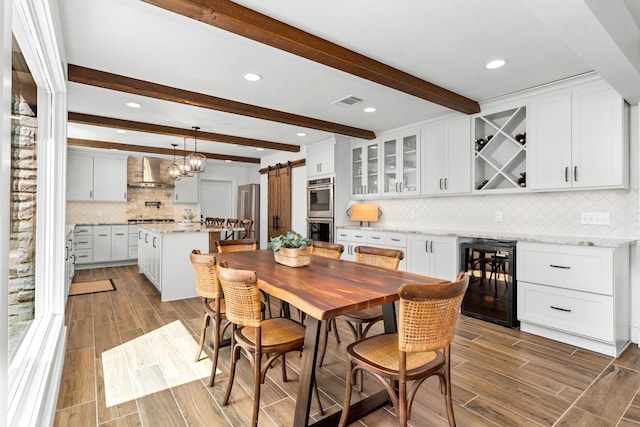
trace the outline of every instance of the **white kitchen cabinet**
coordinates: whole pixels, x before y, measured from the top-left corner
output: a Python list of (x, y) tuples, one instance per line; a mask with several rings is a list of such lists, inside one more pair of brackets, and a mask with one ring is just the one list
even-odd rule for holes
[(66, 235), (65, 260), (65, 297), (67, 297), (72, 280), (74, 275), (76, 258), (75, 257), (75, 233), (72, 231)]
[(381, 193), (383, 196), (404, 195), (415, 195), (419, 194), (419, 187), (420, 181), (418, 164), (420, 160), (419, 153), (420, 147), (418, 131), (411, 131), (398, 135), (381, 138), (382, 159), (380, 163), (382, 183)]
[(128, 225), (128, 259), (134, 260), (138, 258), (138, 249), (139, 229), (137, 225)]
[(174, 181), (174, 194), (173, 199), (174, 203), (198, 203), (198, 196), (199, 174), (194, 175), (196, 176), (190, 177), (183, 177), (178, 181)]
[(307, 172), (307, 177), (310, 178), (320, 177), (335, 174), (335, 140), (331, 140), (309, 145), (307, 148), (306, 162)]
[(354, 247), (367, 244), (367, 231), (364, 230), (337, 228), (336, 233), (336, 243), (344, 245), (344, 250), (341, 259), (352, 261), (355, 261), (355, 256)]
[(93, 227), (93, 261), (94, 263), (111, 261), (111, 248), (112, 240), (111, 225), (97, 225)]
[(150, 232), (148, 237), (149, 245), (149, 252), (148, 275), (147, 275), (150, 280), (159, 291), (162, 291), (162, 269), (163, 265), (162, 253), (163, 245), (162, 236), (160, 233)]
[(530, 100), (528, 108), (529, 114), (527, 156), (528, 183), (530, 188), (538, 190), (572, 188), (628, 188), (628, 107), (621, 96), (604, 81), (597, 82)]
[(518, 292), (517, 297), (517, 309), (521, 330), (616, 357), (625, 349), (630, 340), (630, 317), (629, 250), (628, 246), (613, 248), (588, 247), (524, 242), (519, 242), (517, 249)]
[(139, 228), (138, 231), (138, 266), (140, 274), (147, 274), (148, 265), (150, 254), (149, 231), (145, 229)]
[(422, 128), (421, 185), (421, 194), (426, 195), (455, 194), (469, 193), (471, 189), (471, 122), (468, 116), (452, 119), (431, 124)]
[(380, 165), (379, 158), (379, 145), (377, 141), (370, 141), (363, 143), (359, 143), (352, 146), (351, 151), (351, 193), (352, 197), (357, 199), (364, 198), (378, 197), (380, 195), (379, 176)]
[(458, 237), (417, 234), (409, 234), (407, 238), (407, 248), (406, 252), (407, 262), (407, 271), (418, 274), (448, 280), (454, 280), (457, 276), (460, 266), (459, 260)]
[(342, 228), (338, 227), (336, 233), (336, 243), (344, 245), (344, 250), (341, 259), (355, 261), (355, 248), (358, 246), (370, 246), (384, 248), (402, 250), (405, 256), (400, 263), (398, 269), (402, 271), (407, 271), (406, 266), (406, 233), (393, 232), (387, 231), (352, 229)]
[(67, 201), (90, 201), (127, 202), (127, 158), (109, 158), (93, 157), (81, 154), (68, 153), (67, 158)]
[(74, 250), (77, 265), (88, 264), (93, 263), (93, 226), (88, 226), (76, 226), (74, 232), (74, 246), (75, 246)]
[(111, 228), (111, 260), (114, 261), (126, 260), (129, 259), (129, 234), (127, 225), (112, 225)]

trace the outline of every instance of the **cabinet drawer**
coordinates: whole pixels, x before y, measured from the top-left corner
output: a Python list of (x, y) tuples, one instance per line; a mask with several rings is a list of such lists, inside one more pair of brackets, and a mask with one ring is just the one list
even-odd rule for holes
[(591, 292), (607, 295), (613, 295), (613, 250), (608, 248), (584, 247), (547, 244), (529, 243), (518, 243), (517, 254), (517, 274), (518, 280), (582, 291)]
[(83, 236), (76, 236), (75, 241), (75, 248), (78, 249), (91, 249), (92, 247), (93, 237), (91, 236), (81, 235)]
[(91, 235), (93, 231), (93, 226), (76, 226), (74, 232), (76, 236), (78, 236)]
[(367, 236), (366, 241), (367, 245), (374, 246), (378, 247), (386, 245), (386, 234), (385, 232), (375, 231), (367, 231)]
[(396, 247), (400, 248), (405, 249), (407, 242), (405, 233), (387, 232), (386, 235), (386, 246)]
[(129, 234), (128, 237), (128, 246), (131, 247), (137, 247), (138, 245), (138, 235), (137, 233), (135, 234)]
[(518, 281), (518, 301), (517, 310), (519, 320), (608, 342), (614, 342), (613, 309), (613, 297), (540, 285)]
[(76, 260), (76, 264), (83, 264), (92, 263), (93, 261), (92, 250), (90, 249), (80, 249), (76, 248), (75, 252)]
[(367, 232), (363, 230), (343, 229), (337, 229), (337, 236), (336, 240), (341, 240), (353, 242), (359, 242), (366, 243)]
[(128, 233), (131, 234), (137, 234), (138, 230), (138, 226), (136, 225), (128, 225)]

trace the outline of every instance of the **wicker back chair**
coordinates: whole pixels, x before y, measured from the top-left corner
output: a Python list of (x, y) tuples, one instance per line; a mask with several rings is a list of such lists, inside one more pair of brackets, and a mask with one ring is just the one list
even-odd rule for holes
[[(252, 420), (252, 425), (257, 427), (261, 385), (264, 381), (267, 370), (277, 358), (282, 358), (282, 381), (287, 382), (285, 353), (296, 350), (301, 351), (303, 347), (305, 331), (304, 326), (288, 318), (274, 318), (263, 320), (261, 316), (261, 305), (256, 273), (252, 271), (230, 269), (226, 263), (220, 262), (217, 270), (219, 279), (224, 292), (227, 305), (227, 319), (232, 323), (233, 327), (231, 354), (231, 362), (227, 387), (222, 403), (227, 406), (234, 381), (236, 366), (240, 350), (244, 351), (253, 368), (254, 390), (254, 400)], [(262, 363), (262, 355), (266, 355), (266, 362)]]
[(314, 241), (312, 247), (313, 250), (312, 255), (335, 259), (339, 259), (344, 251), (344, 246), (341, 244), (324, 242), (322, 241)]
[(213, 226), (218, 227), (224, 227), (226, 222), (226, 218), (210, 217), (206, 217), (205, 220), (205, 225)]
[[(347, 346), (348, 363), (345, 398), (339, 426), (345, 426), (348, 415), (352, 387), (355, 383), (355, 373), (365, 369), (381, 382), (389, 394), (399, 421), (399, 426), (406, 426), (417, 390), (426, 378), (436, 374), (440, 378), (441, 392), (445, 397), (449, 426), (455, 426), (451, 389), (450, 366), (450, 346), (453, 338), (460, 307), (468, 284), (468, 274), (460, 273), (455, 281), (437, 284), (410, 284), (400, 287), (399, 333), (373, 336)], [(407, 395), (407, 381), (415, 381)], [(393, 384), (398, 384), (398, 395)]]
[(215, 243), (218, 253), (229, 252), (233, 252), (248, 251), (257, 250), (257, 241), (254, 239), (238, 239), (234, 240), (216, 240)]
[(209, 380), (209, 386), (213, 386), (214, 384), (221, 338), (229, 324), (228, 321), (221, 331), (221, 322), (226, 319), (226, 308), (224, 299), (222, 298), (220, 284), (217, 277), (216, 270), (216, 259), (214, 255), (210, 254), (201, 254), (199, 250), (195, 249), (190, 254), (190, 260), (195, 273), (196, 289), (197, 294), (202, 298), (204, 311), (198, 351), (195, 360), (199, 360), (204, 347), (206, 331), (207, 327), (211, 325), (212, 329), (213, 352), (212, 359), (212, 369)]
[[(355, 262), (391, 270), (397, 270), (400, 262), (404, 257), (403, 251), (399, 250), (390, 249), (366, 246), (358, 246), (354, 248), (355, 256)], [(343, 315), (339, 318), (346, 321), (356, 341), (361, 340), (366, 337), (368, 332), (374, 324), (382, 320), (383, 316), (381, 307), (373, 307)], [(363, 392), (363, 378), (360, 373), (359, 391)]]

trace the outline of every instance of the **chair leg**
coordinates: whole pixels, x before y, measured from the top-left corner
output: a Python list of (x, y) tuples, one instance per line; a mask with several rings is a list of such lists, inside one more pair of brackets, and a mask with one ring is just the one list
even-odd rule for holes
[(204, 343), (206, 334), (206, 329), (209, 325), (210, 318), (210, 314), (205, 312), (204, 314), (202, 327), (201, 330), (199, 346), (198, 351), (195, 358), (195, 362), (199, 361), (204, 347)]
[[(364, 390), (364, 371), (360, 369), (357, 373), (358, 377), (358, 391), (362, 393)], [(357, 326), (357, 332), (356, 341), (359, 341), (363, 339), (363, 330), (362, 323), (358, 323)]]
[(283, 382), (287, 382), (286, 363), (286, 357), (284, 352), (281, 357), (282, 359), (282, 380)]
[(253, 410), (252, 421), (252, 426), (257, 427), (258, 423), (258, 416), (260, 404), (261, 377), (261, 355), (258, 351), (254, 355), (254, 394)]
[(214, 385), (217, 368), (218, 358), (221, 336), (220, 328), (221, 326), (221, 320), (219, 316), (216, 316), (214, 319), (212, 331), (213, 345), (212, 364), (212, 368), (208, 384), (210, 388)]
[(347, 373), (345, 383), (346, 384), (344, 397), (343, 406), (341, 417), (339, 422), (339, 426), (342, 427), (346, 426), (346, 424), (348, 417), (350, 406), (351, 397), (353, 384), (353, 362), (349, 359), (347, 369)]
[(445, 400), (447, 412), (448, 419), (450, 427), (455, 427), (456, 425), (453, 409), (452, 392), (451, 388), (450, 367), (450, 348), (445, 348), (445, 354), (446, 362), (444, 368), (444, 372), (442, 376), (444, 378), (445, 386)]
[(235, 324), (232, 332), (231, 355), (231, 362), (227, 387), (222, 403), (223, 406), (227, 406), (234, 380), (235, 374), (236, 364), (239, 357), (240, 347), (236, 345), (235, 340), (235, 329), (236, 331)]

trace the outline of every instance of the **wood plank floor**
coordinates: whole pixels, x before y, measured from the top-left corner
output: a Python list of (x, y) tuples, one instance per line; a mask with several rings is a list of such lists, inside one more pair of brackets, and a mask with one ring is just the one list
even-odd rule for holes
[[(246, 359), (241, 359), (229, 406), (220, 405), (226, 385), (229, 361), (229, 348), (221, 349), (215, 386), (210, 388), (205, 385), (211, 364), (207, 356), (197, 363), (193, 361), (201, 319), (198, 299), (162, 303), (156, 290), (134, 266), (79, 270), (74, 281), (113, 279), (117, 291), (69, 297), (66, 313), (68, 332), (64, 367), (55, 421), (55, 426), (242, 426), (251, 423), (252, 381)], [(616, 359), (463, 316), (459, 321), (452, 351), (452, 377), (456, 419), (459, 426), (640, 426), (640, 350), (633, 344), (620, 358)], [(272, 369), (262, 388), (260, 426), (290, 426), (293, 418), (300, 360), (295, 353), (287, 358), (289, 381), (282, 383), (279, 368)], [(339, 345), (331, 335), (324, 367), (316, 371), (322, 403), (327, 414), (340, 409), (344, 392), (345, 361), (344, 350), (351, 337), (338, 321), (343, 342)], [(432, 378), (423, 385), (414, 404), (411, 426), (447, 426), (446, 413), (436, 378)], [(355, 426), (387, 426), (397, 424), (392, 408), (388, 407), (369, 415)], [(369, 394), (380, 389), (373, 378), (365, 376), (365, 393)], [(318, 407), (312, 406), (312, 419), (318, 418)], [(362, 397), (354, 391), (354, 399)]]

